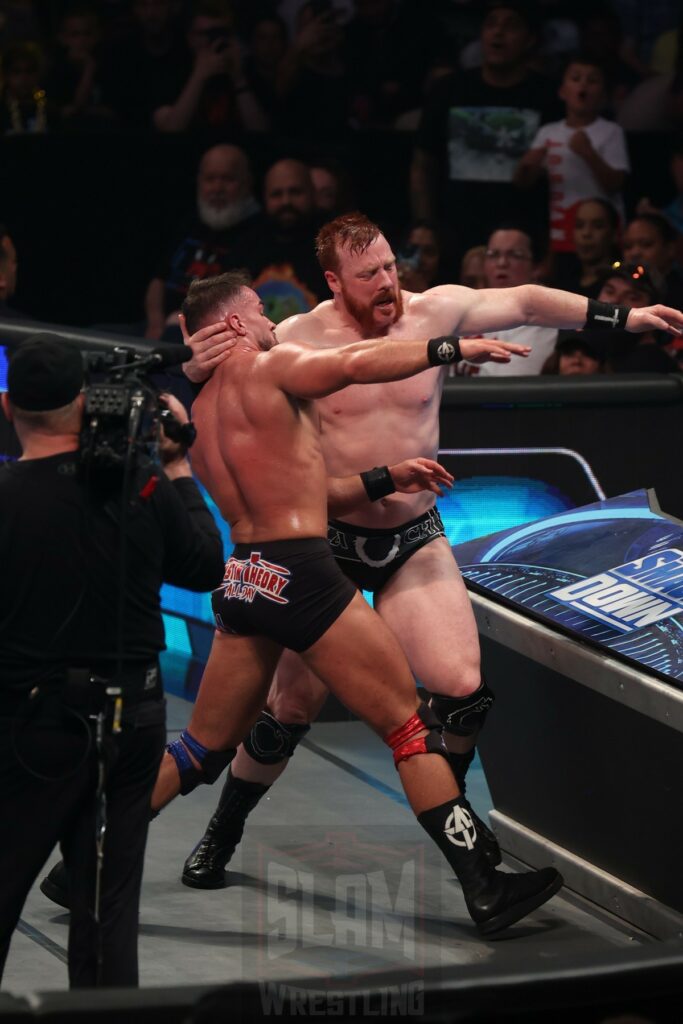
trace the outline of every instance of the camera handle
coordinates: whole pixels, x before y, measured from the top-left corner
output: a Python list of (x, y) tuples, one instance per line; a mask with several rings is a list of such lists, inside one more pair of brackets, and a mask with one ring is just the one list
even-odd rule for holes
[(121, 717), (123, 702), (121, 687), (113, 686), (105, 689), (107, 701), (95, 717), (95, 745), (97, 760), (97, 780), (95, 818), (95, 835), (96, 857), (95, 888), (93, 914), (96, 933), (96, 956), (97, 984), (102, 985), (103, 956), (100, 908), (102, 872), (104, 862), (104, 847), (107, 825), (107, 803), (105, 787), (107, 776), (107, 763), (105, 747), (105, 725), (110, 709), (112, 713), (111, 735), (121, 733)]

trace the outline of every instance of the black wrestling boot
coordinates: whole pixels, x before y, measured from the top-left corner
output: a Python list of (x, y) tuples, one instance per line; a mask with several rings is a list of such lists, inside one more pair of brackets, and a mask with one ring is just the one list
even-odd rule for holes
[(482, 852), (488, 863), (493, 867), (500, 865), (502, 858), (501, 851), (496, 836), (489, 826), (478, 816), (465, 796), (466, 790), (466, 774), (475, 754), (475, 747), (464, 753), (449, 752), (449, 762), (468, 810), (471, 816), (481, 843)]
[(64, 862), (60, 860), (53, 867), (40, 883), (40, 891), (50, 900), (70, 912), (68, 880)]
[(242, 837), (247, 817), (270, 787), (242, 780), (233, 776), (229, 767), (224, 787), (217, 808), (208, 825), (205, 833), (184, 864), (181, 880), (186, 886), (203, 889), (216, 889), (226, 887), (227, 883), (225, 868)]
[(466, 801), (462, 797), (419, 814), (418, 821), (442, 851), (461, 883), (467, 908), (480, 933), (485, 936), (492, 935), (515, 923), (550, 899), (562, 886), (563, 878), (554, 868), (511, 874), (497, 871), (489, 865), (485, 857)]

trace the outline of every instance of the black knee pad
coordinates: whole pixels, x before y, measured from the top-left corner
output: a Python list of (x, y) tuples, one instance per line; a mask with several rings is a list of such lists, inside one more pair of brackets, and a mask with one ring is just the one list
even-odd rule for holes
[(310, 724), (284, 724), (266, 711), (262, 711), (243, 744), (246, 751), (257, 762), (266, 765), (273, 765), (279, 763), (292, 755), (300, 741), (310, 729)]
[(446, 732), (463, 737), (471, 736), (479, 732), (483, 726), (489, 709), (495, 700), (495, 696), (486, 683), (484, 680), (476, 691), (464, 697), (450, 697), (437, 694), (431, 694), (431, 707)]

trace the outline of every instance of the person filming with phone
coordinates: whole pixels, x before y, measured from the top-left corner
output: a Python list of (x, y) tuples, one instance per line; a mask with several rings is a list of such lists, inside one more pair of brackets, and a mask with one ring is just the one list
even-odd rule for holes
[(194, 14), (189, 23), (187, 41), (194, 58), (193, 68), (179, 94), (169, 102), (157, 108), (153, 114), (153, 124), (158, 131), (168, 133), (193, 132), (208, 138), (224, 141), (226, 131), (263, 132), (270, 127), (269, 120), (253, 91), (245, 74), (240, 43), (233, 29), (233, 21), (229, 5), (222, 0), (200, 0), (195, 5)]

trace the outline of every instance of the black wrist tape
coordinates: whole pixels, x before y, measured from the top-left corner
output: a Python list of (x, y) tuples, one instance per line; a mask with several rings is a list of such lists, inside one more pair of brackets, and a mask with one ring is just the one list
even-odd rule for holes
[(360, 474), (364, 486), (370, 501), (375, 501), (395, 492), (396, 489), (391, 475), (387, 466), (373, 468)]
[(588, 303), (586, 320), (584, 327), (588, 329), (608, 330), (617, 328), (624, 329), (630, 308), (625, 306), (602, 302), (589, 298)]
[(427, 354), (430, 365), (436, 366), (458, 362), (463, 358), (460, 348), (459, 342), (459, 338), (455, 336), (443, 336), (430, 339), (427, 344)]

